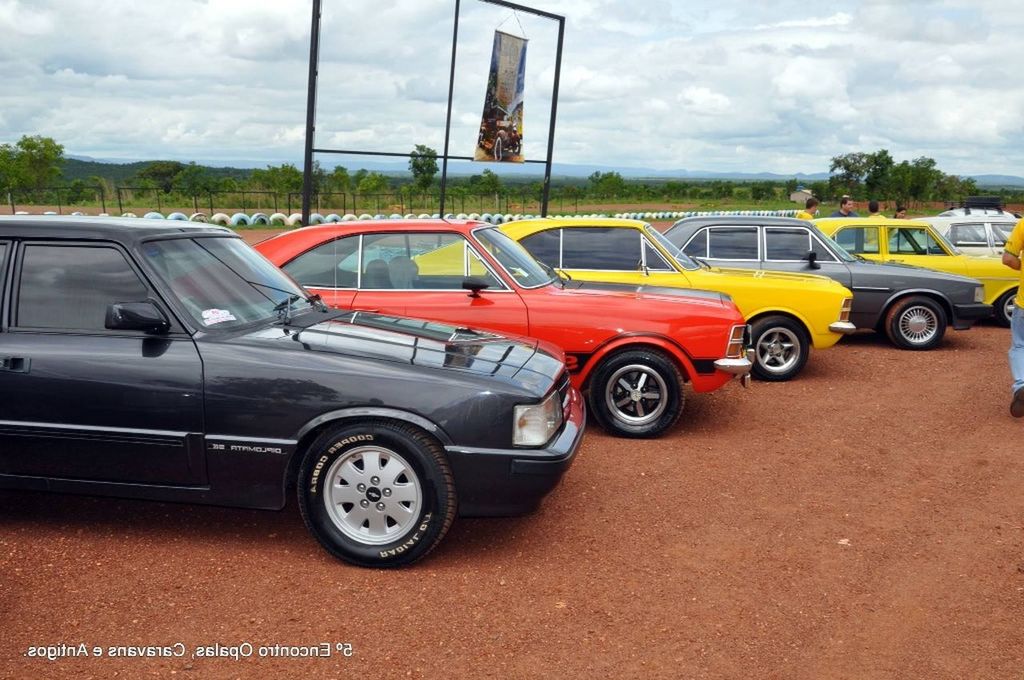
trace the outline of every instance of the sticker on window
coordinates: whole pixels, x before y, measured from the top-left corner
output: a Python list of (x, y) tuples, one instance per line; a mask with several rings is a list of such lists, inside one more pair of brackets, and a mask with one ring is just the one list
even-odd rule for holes
[(229, 310), (213, 309), (202, 310), (203, 323), (208, 326), (214, 325), (220, 323), (230, 321), (234, 321), (237, 319)]

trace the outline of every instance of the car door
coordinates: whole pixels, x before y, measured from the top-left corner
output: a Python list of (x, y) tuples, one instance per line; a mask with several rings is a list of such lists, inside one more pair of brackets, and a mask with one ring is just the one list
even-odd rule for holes
[(953, 257), (953, 253), (949, 252), (944, 244), (939, 241), (926, 226), (893, 227), (889, 226), (887, 231), (888, 261), (944, 271), (952, 273), (967, 274), (966, 267), (960, 257)]
[(880, 227), (873, 225), (866, 226), (854, 225), (847, 225), (839, 228), (833, 235), (834, 240), (849, 253), (860, 256), (866, 259), (881, 262), (885, 261), (885, 255), (882, 249), (882, 242), (880, 232)]
[(966, 222), (956, 222), (948, 225), (948, 230), (944, 234), (952, 244), (966, 253), (976, 255), (991, 255), (992, 251), (989, 240), (989, 235), (986, 223), (979, 220)]
[[(849, 267), (838, 259), (824, 243), (807, 228), (795, 226), (762, 226), (763, 240), (763, 255), (762, 268), (768, 270), (784, 271), (827, 276), (850, 288), (852, 284)], [(807, 254), (814, 251), (817, 267), (813, 269)]]
[[(410, 231), (363, 234), (360, 247), (360, 269), (358, 289), (353, 302), (353, 308), (439, 321), (519, 335), (528, 335), (528, 319), (526, 305), (515, 290), (506, 284), (463, 236), (459, 233)], [(487, 286), (475, 294), (462, 287), (468, 277)]]
[(109, 304), (152, 300), (168, 312), (124, 250), (112, 243), (51, 242), (20, 243), (10, 268), (8, 304), (0, 337), (0, 474), (7, 475), (172, 485), (198, 485), (206, 480), (202, 445), (203, 417), (202, 366), (195, 343), (174, 321), (168, 334), (155, 336), (133, 331), (111, 331), (104, 327)]
[(359, 271), (359, 246), (361, 238), (358, 234), (330, 240), (299, 255), (283, 265), (281, 268), (311, 293), (320, 295), (324, 302), (333, 307), (346, 309), (351, 307), (357, 290)]
[(687, 255), (700, 258), (709, 264), (722, 267), (749, 269), (761, 268), (761, 242), (758, 225), (715, 225), (701, 230), (690, 238), (683, 249)]

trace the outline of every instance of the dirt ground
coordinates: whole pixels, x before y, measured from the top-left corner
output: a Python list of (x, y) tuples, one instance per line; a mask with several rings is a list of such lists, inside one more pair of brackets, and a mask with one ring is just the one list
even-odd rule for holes
[[(485, 678), (1020, 678), (1024, 669), (1024, 423), (1008, 417), (1007, 330), (989, 326), (949, 335), (942, 349), (921, 353), (898, 351), (869, 333), (813, 355), (803, 376), (788, 384), (731, 385), (711, 395), (690, 395), (681, 425), (662, 439), (640, 442), (609, 437), (593, 426), (573, 467), (536, 514), (516, 519), (459, 520), (437, 550), (422, 563), (398, 572), (353, 568), (329, 557), (306, 532), (294, 504), (279, 513), (0, 490), (0, 678), (282, 677)], [(38, 646), (171, 646), (181, 642), (184, 658), (67, 657), (55, 648), (52, 661), (28, 655)], [(334, 653), (328, 658), (260, 658), (259, 647), (324, 644)], [(237, 648), (251, 643), (252, 657), (191, 658), (196, 647)], [(336, 650), (351, 643), (352, 657)]]

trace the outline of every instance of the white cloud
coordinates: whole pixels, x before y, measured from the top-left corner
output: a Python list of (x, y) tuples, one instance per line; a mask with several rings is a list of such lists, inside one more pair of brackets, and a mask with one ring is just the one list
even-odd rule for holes
[[(929, 155), (947, 172), (1018, 172), (1024, 134), (1024, 95), (1019, 95), (1018, 42), (1024, 23), (1017, 0), (778, 0), (772, 3), (713, 1), (548, 0), (537, 5), (567, 17), (555, 152), (557, 162), (665, 168), (792, 172), (824, 171), (831, 155), (887, 147), (898, 159)], [(139, 4), (124, 0), (0, 0), (0, 141), (12, 141), (24, 133), (56, 136), (70, 152), (101, 157), (300, 160), (304, 130), (309, 7), (305, 0), (185, 0)], [(372, 4), (324, 0), (317, 145), (368, 150), (407, 151), (418, 142), (442, 148), (453, 9), (451, 0), (381, 0)], [(525, 33), (530, 40), (527, 60), (526, 153), (536, 159), (545, 153), (555, 48), (555, 23), (482, 3), (462, 3), (450, 153), (469, 155), (479, 120), (493, 28)], [(358, 157), (340, 161), (358, 167)]]

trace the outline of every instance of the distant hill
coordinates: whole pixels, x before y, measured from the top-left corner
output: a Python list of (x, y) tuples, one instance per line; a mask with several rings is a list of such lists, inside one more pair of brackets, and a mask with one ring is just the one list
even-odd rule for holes
[[(586, 178), (595, 172), (617, 172), (627, 179), (660, 181), (675, 180), (729, 180), (745, 182), (766, 180), (781, 182), (795, 178), (802, 183), (829, 179), (828, 172), (783, 174), (766, 172), (735, 172), (677, 169), (661, 170), (653, 168), (554, 163), (552, 167), (552, 176), (559, 179)], [(103, 177), (118, 185), (123, 185), (153, 160), (122, 162), (70, 155), (66, 157), (63, 175), (67, 181), (98, 176)], [(503, 176), (523, 178), (543, 178), (544, 166), (538, 163), (501, 165), (451, 161), (448, 168), (449, 176), (462, 177), (481, 173), (485, 169), (491, 169)], [(409, 176), (407, 160), (371, 160), (364, 157), (343, 159), (339, 161), (321, 157), (320, 161), (327, 170), (342, 164), (352, 172), (361, 169), (392, 175)], [(241, 180), (248, 178), (252, 170), (289, 161), (265, 162), (239, 159), (230, 161), (196, 160), (216, 177), (231, 177)], [(977, 181), (979, 187), (1024, 187), (1024, 177), (1009, 175), (983, 174), (969, 176)], [(301, 161), (292, 161), (296, 166), (301, 168)]]

